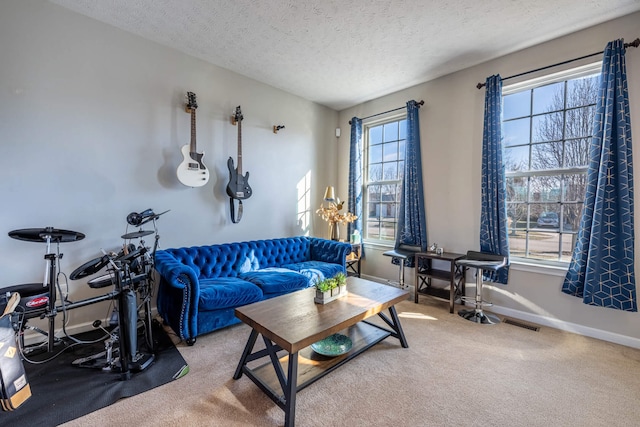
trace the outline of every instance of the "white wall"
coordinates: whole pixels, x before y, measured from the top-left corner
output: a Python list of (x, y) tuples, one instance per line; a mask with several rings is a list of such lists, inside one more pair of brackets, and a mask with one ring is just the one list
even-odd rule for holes
[[(628, 42), (640, 36), (640, 13), (631, 15), (446, 76), (340, 112), (339, 120), (341, 129), (348, 129), (348, 122), (353, 116), (364, 117), (404, 105), (409, 99), (424, 100), (426, 104), (420, 109), (422, 154), (428, 236), (429, 243), (436, 242), (450, 251), (464, 253), (469, 249), (479, 249), (481, 146), (483, 126), (484, 90), (478, 90), (475, 85), (494, 73), (505, 77), (603, 50), (609, 41), (623, 37)], [(561, 293), (561, 288), (564, 272), (524, 271), (515, 265), (511, 270), (509, 285), (484, 288), (487, 299), (493, 301), (497, 312), (626, 344), (640, 347), (640, 314), (584, 305), (580, 299)], [(640, 152), (640, 49), (630, 48), (626, 55), (632, 125), (636, 155)], [(366, 275), (395, 279), (397, 270), (379, 250), (369, 248), (362, 268)], [(339, 191), (344, 192), (347, 184), (349, 133), (343, 131), (340, 141)], [(474, 294), (473, 277), (469, 275), (468, 294)], [(640, 188), (640, 174), (636, 173), (635, 182), (636, 188)], [(409, 282), (413, 283), (413, 269), (408, 269)], [(521, 79), (529, 79), (537, 75), (529, 75)], [(561, 71), (562, 66), (551, 71)], [(574, 63), (564, 68), (581, 64)], [(639, 263), (636, 268), (640, 274)]]
[[(0, 3), (0, 168), (2, 172), (0, 223), (0, 287), (44, 280), (46, 244), (11, 240), (6, 234), (15, 229), (52, 227), (85, 233), (84, 241), (60, 244), (60, 270), (68, 275), (83, 263), (101, 255), (100, 249), (115, 250), (122, 246), (127, 213), (152, 208), (156, 213), (171, 209), (158, 220), (161, 248), (310, 234), (325, 235), (325, 224), (314, 214), (326, 186), (334, 184), (337, 112), (40, 0), (26, 0)], [(190, 115), (184, 111), (187, 90), (197, 93), (197, 144), (212, 175), (207, 186), (189, 189), (178, 182), (175, 171), (182, 158), (179, 147), (190, 142)], [(228, 180), (227, 159), (237, 155), (237, 129), (229, 119), (239, 104), (242, 108), (243, 165), (255, 194), (244, 203), (244, 216), (239, 224), (232, 224), (225, 189)], [(88, 322), (107, 314), (105, 305), (100, 304), (70, 311), (70, 325)], [(298, 222), (299, 184), (308, 183), (311, 226), (303, 227)], [(70, 299), (77, 300), (105, 293), (88, 287), (83, 280), (70, 281)], [(274, 135), (272, 125), (286, 125), (285, 129)]]

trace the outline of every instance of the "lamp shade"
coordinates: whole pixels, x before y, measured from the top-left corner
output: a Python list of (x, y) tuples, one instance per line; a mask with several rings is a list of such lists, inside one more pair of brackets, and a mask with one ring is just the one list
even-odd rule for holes
[(334, 187), (332, 186), (328, 186), (325, 191), (324, 198), (325, 201), (335, 201), (335, 194)]

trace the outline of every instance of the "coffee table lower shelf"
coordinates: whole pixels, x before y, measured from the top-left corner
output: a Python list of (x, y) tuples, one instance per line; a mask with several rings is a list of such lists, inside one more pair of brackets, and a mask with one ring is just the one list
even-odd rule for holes
[[(366, 322), (361, 322), (339, 333), (349, 336), (353, 343), (352, 348), (345, 354), (333, 357), (320, 355), (308, 347), (298, 352), (298, 363), (296, 391), (300, 391), (320, 378), (334, 370), (391, 335), (389, 331), (370, 324)], [(285, 396), (272, 363), (268, 362), (253, 368), (244, 367), (243, 372), (278, 404), (284, 402)], [(289, 354), (279, 358), (279, 362), (284, 372), (288, 370)]]

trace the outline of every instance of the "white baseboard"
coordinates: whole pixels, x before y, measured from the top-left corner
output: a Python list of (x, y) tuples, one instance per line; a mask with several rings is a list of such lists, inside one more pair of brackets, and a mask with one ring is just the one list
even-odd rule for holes
[[(93, 322), (86, 322), (67, 326), (65, 327), (67, 335), (76, 335), (85, 332), (92, 331), (96, 329), (93, 325)], [(24, 341), (26, 346), (37, 344), (48, 340), (48, 338), (40, 333), (32, 330), (26, 330), (24, 334)], [(61, 338), (64, 336), (64, 332), (61, 327), (56, 329), (55, 333), (56, 337)], [(157, 316), (157, 308), (152, 306), (151, 313), (151, 317), (154, 318)], [(102, 319), (103, 324), (108, 324), (109, 319)], [(48, 330), (44, 331), (48, 333)]]
[[(561, 320), (554, 318), (512, 309), (495, 305), (493, 305), (489, 311), (516, 319), (569, 332), (602, 340), (634, 348), (640, 348), (640, 339), (594, 328)], [(387, 280), (378, 277), (362, 275), (362, 278), (382, 283), (387, 283)], [(408, 290), (413, 294), (413, 286)]]
[[(31, 330), (26, 330), (24, 334), (24, 341), (26, 346), (37, 344), (48, 340), (47, 336), (41, 334), (41, 333)], [(93, 327), (92, 323), (87, 322), (87, 323), (73, 325), (65, 328), (68, 335), (73, 335), (97, 329)], [(60, 338), (64, 336), (64, 331), (60, 328), (55, 331), (56, 337)], [(46, 329), (45, 332), (49, 332)]]
[(557, 319), (494, 305), (490, 311), (499, 314), (513, 318), (569, 332), (602, 340), (634, 348), (640, 348), (640, 339), (619, 334), (573, 323), (564, 321)]

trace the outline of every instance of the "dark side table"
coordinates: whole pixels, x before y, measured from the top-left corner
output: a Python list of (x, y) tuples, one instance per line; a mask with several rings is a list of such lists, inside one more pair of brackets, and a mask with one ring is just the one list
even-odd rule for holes
[[(419, 295), (426, 295), (447, 300), (449, 301), (450, 313), (454, 313), (454, 303), (456, 299), (465, 296), (466, 290), (465, 267), (457, 265), (456, 261), (465, 257), (467, 255), (458, 253), (444, 252), (439, 255), (434, 252), (421, 252), (416, 254), (415, 269), (416, 274), (415, 287), (414, 302), (418, 303), (419, 299)], [(449, 289), (433, 286), (433, 280), (445, 281), (449, 283)]]
[(352, 276), (361, 277), (361, 244), (352, 243), (351, 245), (352, 249), (346, 260), (347, 276)]

